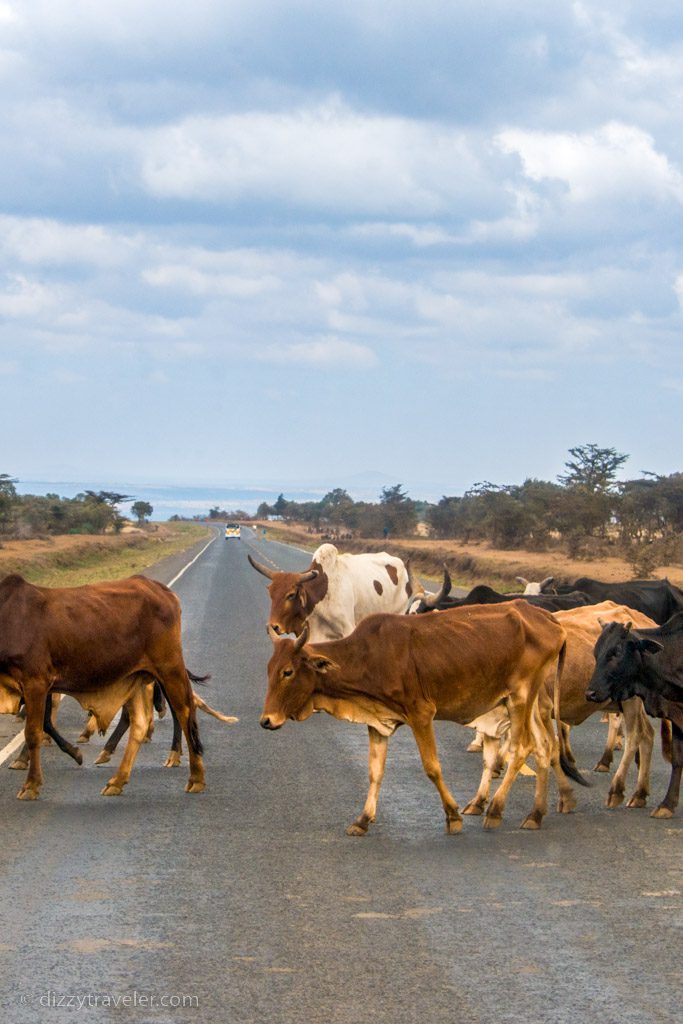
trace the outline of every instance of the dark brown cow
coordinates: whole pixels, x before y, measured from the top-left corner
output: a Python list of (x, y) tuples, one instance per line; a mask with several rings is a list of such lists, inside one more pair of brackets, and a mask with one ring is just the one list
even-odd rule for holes
[(41, 784), (40, 747), (47, 696), (51, 692), (68, 693), (95, 715), (100, 732), (106, 730), (119, 708), (128, 701), (131, 723), (128, 743), (119, 769), (102, 791), (104, 795), (119, 795), (127, 782), (139, 747), (149, 726), (144, 694), (151, 679), (158, 680), (186, 736), (190, 755), (190, 775), (185, 791), (198, 793), (206, 787), (192, 690), (182, 654), (180, 605), (177, 598), (166, 586), (139, 576), (119, 581), (72, 588), (43, 588), (28, 583), (19, 575), (11, 575), (0, 582), (0, 710), (14, 711), (23, 697), (26, 708), (25, 734), (31, 760), (27, 777), (17, 796), (24, 800), (37, 799)]
[(387, 738), (404, 722), (412, 729), (426, 773), (438, 790), (446, 813), (446, 832), (458, 832), (462, 824), (458, 806), (443, 780), (433, 728), (435, 718), (466, 723), (506, 700), (511, 720), (510, 752), (505, 777), (489, 806), (483, 824), (488, 828), (499, 826), (508, 791), (527, 756), (534, 751), (537, 773), (534, 807), (521, 826), (537, 830), (547, 810), (548, 766), (553, 765), (560, 788), (560, 811), (570, 811), (575, 805), (572, 789), (560, 767), (551, 719), (552, 703), (546, 696), (541, 705), (537, 699), (549, 666), (556, 660), (560, 674), (566, 632), (549, 614), (520, 600), (500, 605), (471, 607), (425, 616), (373, 615), (363, 620), (351, 635), (341, 640), (309, 644), (307, 627), (297, 640), (281, 639), (271, 630), (274, 648), (268, 667), (268, 689), (260, 725), (277, 730), (289, 719), (303, 721), (315, 711), (325, 711), (341, 719), (367, 724), (370, 736), (369, 770), (370, 786), (363, 811), (347, 831), (352, 835), (364, 834), (374, 817), (386, 760)]

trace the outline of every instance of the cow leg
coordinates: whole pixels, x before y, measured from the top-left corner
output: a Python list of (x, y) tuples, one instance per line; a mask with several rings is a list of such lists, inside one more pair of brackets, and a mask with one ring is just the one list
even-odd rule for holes
[(195, 707), (188, 675), (182, 660), (179, 664), (166, 667), (164, 671), (158, 671), (154, 673), (161, 685), (169, 705), (177, 718), (186, 739), (188, 747), (190, 772), (185, 791), (195, 793), (205, 790), (205, 776), (202, 755), (202, 747), (197, 724)]
[(34, 800), (38, 798), (43, 779), (40, 757), (40, 748), (43, 735), (43, 726), (45, 715), (47, 694), (45, 684), (38, 680), (31, 680), (24, 684), (24, 694), (26, 713), (25, 738), (29, 753), (29, 765), (27, 777), (17, 794), (17, 798), (23, 800)]
[(127, 744), (123, 757), (116, 773), (102, 790), (101, 794), (107, 796), (114, 796), (121, 795), (123, 788), (128, 782), (140, 746), (144, 739), (148, 725), (146, 708), (142, 691), (144, 687), (138, 687), (126, 703), (129, 720), (129, 732)]
[(483, 768), (478, 789), (474, 797), (468, 803), (463, 810), (463, 815), (482, 815), (489, 798), (491, 781), (498, 771), (501, 744), (498, 738), (478, 733), (477, 735), (482, 737), (483, 751)]
[(182, 754), (182, 731), (176, 715), (172, 707), (170, 707), (173, 724), (173, 735), (171, 749), (165, 762), (164, 767), (176, 767), (180, 765)]
[(364, 807), (360, 815), (346, 830), (347, 835), (354, 836), (365, 835), (371, 822), (375, 821), (377, 802), (385, 770), (388, 742), (387, 737), (383, 736), (373, 727), (368, 726), (369, 746), (368, 761), (369, 781), (369, 788)]
[(462, 827), (462, 821), (457, 804), (444, 781), (438, 755), (432, 719), (427, 722), (416, 722), (411, 720), (409, 723), (413, 731), (425, 772), (430, 780), (434, 783), (440, 795), (446, 816), (446, 832), (450, 834), (459, 832)]
[(97, 722), (94, 714), (90, 713), (88, 717), (81, 733), (78, 739), (78, 743), (88, 743), (97, 730)]
[(650, 815), (657, 818), (671, 818), (678, 804), (681, 779), (683, 768), (683, 730), (672, 722), (672, 767), (670, 781), (665, 797), (661, 804)]
[(639, 753), (636, 790), (628, 802), (628, 807), (642, 807), (646, 805), (649, 788), (649, 776), (652, 752), (654, 743), (654, 730), (647, 718), (641, 701), (637, 698), (624, 701), (622, 718), (625, 736), (624, 750), (610, 787), (606, 803), (610, 809), (618, 806), (624, 801), (626, 777), (636, 753)]
[(622, 727), (622, 719), (620, 714), (616, 713), (611, 713), (607, 715), (608, 727), (608, 732), (605, 747), (603, 753), (592, 771), (599, 772), (609, 772), (612, 763), (614, 751), (617, 747), (620, 731)]
[(46, 699), (45, 714), (43, 726), (44, 732), (54, 740), (61, 750), (69, 755), (81, 767), (83, 763), (83, 758), (79, 749), (66, 740), (58, 731), (55, 724), (55, 708), (53, 708), (53, 697), (52, 693), (48, 693)]
[(106, 742), (102, 750), (94, 762), (97, 765), (105, 764), (109, 762), (121, 739), (128, 730), (130, 726), (130, 716), (127, 703), (122, 707), (118, 722), (114, 730)]
[(485, 737), (480, 731), (476, 731), (474, 739), (470, 743), (467, 748), (467, 752), (483, 752), (484, 748), (484, 743)]
[(531, 711), (526, 701), (508, 697), (507, 704), (510, 720), (510, 746), (506, 771), (502, 781), (488, 807), (484, 821), (484, 829), (496, 829), (501, 823), (504, 806), (510, 789), (517, 775), (533, 748), (530, 725)]
[(556, 745), (549, 705), (542, 711), (539, 705), (539, 701), (535, 701), (533, 706), (530, 725), (534, 743), (534, 755), (536, 766), (536, 780), (534, 802), (532, 810), (522, 823), (521, 827), (530, 830), (536, 830), (541, 827), (542, 821), (548, 810), (548, 787), (549, 769)]

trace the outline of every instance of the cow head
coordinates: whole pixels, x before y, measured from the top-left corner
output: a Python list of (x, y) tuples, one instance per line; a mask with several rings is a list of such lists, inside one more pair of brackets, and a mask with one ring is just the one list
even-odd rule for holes
[(593, 675), (586, 691), (587, 700), (599, 703), (606, 701), (622, 701), (634, 696), (642, 667), (641, 657), (643, 653), (657, 654), (663, 649), (661, 644), (632, 630), (632, 623), (612, 622), (603, 626), (603, 630), (595, 645), (594, 652), (596, 663)]
[(301, 633), (296, 639), (282, 638), (269, 626), (269, 631), (273, 644), (273, 653), (268, 665), (268, 687), (262, 715), (259, 721), (263, 729), (278, 730), (288, 719), (303, 721), (314, 712), (313, 698), (321, 676), (336, 666), (327, 658), (316, 652), (314, 648), (306, 646), (309, 630), (306, 622)]
[(274, 571), (257, 562), (248, 554), (248, 559), (252, 567), (271, 581), (267, 589), (271, 599), (271, 607), (268, 626), (279, 636), (289, 633), (300, 634), (306, 620), (316, 606), (326, 595), (328, 588), (328, 578), (322, 567), (314, 563), (307, 572), (301, 573)]

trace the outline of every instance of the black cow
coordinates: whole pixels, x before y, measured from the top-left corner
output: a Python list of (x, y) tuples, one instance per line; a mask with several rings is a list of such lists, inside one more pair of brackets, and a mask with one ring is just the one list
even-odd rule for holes
[(671, 818), (678, 803), (683, 761), (683, 613), (678, 613), (663, 625), (652, 629), (633, 629), (631, 624), (613, 623), (606, 625), (593, 650), (597, 664), (586, 692), (586, 699), (597, 702), (606, 700), (621, 701), (636, 696), (641, 698), (648, 715), (670, 721), (672, 730), (671, 775), (669, 786), (663, 802), (652, 812), (652, 817)]
[(683, 610), (683, 591), (666, 580), (635, 580), (611, 583), (581, 577), (572, 584), (560, 585), (555, 588), (558, 594), (565, 594), (571, 591), (578, 590), (588, 595), (591, 599), (590, 603), (599, 603), (607, 599), (640, 611), (659, 624), (666, 622), (672, 615)]
[(560, 595), (546, 594), (535, 595), (515, 593), (509, 594), (500, 594), (487, 585), (477, 585), (463, 598), (450, 597), (452, 583), (448, 569), (444, 565), (444, 577), (441, 590), (436, 594), (417, 593), (408, 603), (408, 610), (414, 613), (422, 613), (434, 610), (442, 610), (476, 604), (493, 604), (522, 599), (535, 606), (551, 612), (592, 604), (592, 600), (584, 594), (577, 592)]

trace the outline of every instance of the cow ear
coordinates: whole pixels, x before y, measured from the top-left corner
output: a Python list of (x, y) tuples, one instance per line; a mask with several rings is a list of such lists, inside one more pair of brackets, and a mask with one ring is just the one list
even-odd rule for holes
[(608, 621), (599, 616), (598, 616), (597, 620), (599, 625), (600, 625), (601, 629), (603, 629), (609, 624)]
[(314, 669), (321, 673), (325, 673), (329, 670), (339, 667), (331, 660), (322, 656), (314, 656), (309, 659), (309, 662)]
[(638, 650), (652, 654), (656, 654), (664, 650), (663, 645), (649, 638), (640, 638), (638, 642)]

